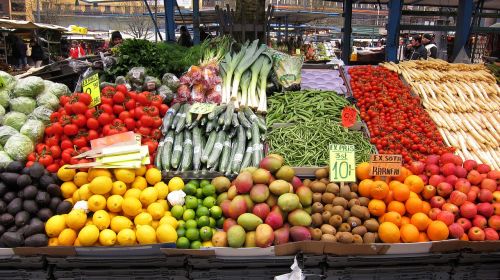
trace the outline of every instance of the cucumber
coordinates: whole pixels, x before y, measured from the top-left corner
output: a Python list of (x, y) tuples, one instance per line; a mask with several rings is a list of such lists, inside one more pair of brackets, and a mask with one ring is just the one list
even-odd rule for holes
[(239, 172), (244, 152), (245, 152), (246, 142), (245, 132), (242, 126), (241, 128), (241, 125), (238, 129), (237, 138), (237, 143), (236, 152), (232, 163), (232, 167), (231, 168), (232, 172), (237, 173)]
[(222, 130), (221, 130), (217, 133), (217, 137), (207, 163), (207, 168), (210, 168), (217, 165), (216, 163), (219, 158), (221, 153), (224, 146), (224, 142), (226, 139), (226, 133)]
[(163, 147), (165, 143), (164, 144), (164, 139), (163, 139), (159, 142), (158, 146), (154, 162), (154, 164), (158, 170), (162, 170), (162, 166), (161, 162), (162, 154)]
[(193, 114), (189, 112), (191, 107), (191, 105), (188, 105), (188, 109), (186, 111), (186, 122), (185, 126), (189, 128), (191, 125), (193, 121)]
[(254, 166), (258, 166), (260, 162), (260, 134), (259, 127), (256, 121), (255, 123), (252, 123), (252, 145), (251, 145), (253, 149), (252, 165)]
[(208, 133), (209, 133), (215, 128), (218, 126), (217, 121), (217, 119), (213, 119), (213, 120), (208, 121), (205, 132)]
[(171, 165), (173, 168), (174, 169), (178, 169), (182, 153), (183, 148), (182, 150), (184, 139), (184, 134), (182, 133), (180, 133), (175, 135), (174, 142), (173, 150), (171, 158)]
[(226, 142), (225, 140), (224, 145), (220, 161), (219, 170), (220, 172), (225, 173), (227, 169), (228, 164), (230, 160), (231, 148), (231, 139), (228, 137), (226, 137)]
[(251, 145), (248, 145), (248, 146), (244, 155), (241, 165), (239, 173), (240, 172), (245, 168), (250, 166), (252, 159), (253, 149)]
[(184, 140), (182, 156), (181, 165), (181, 171), (185, 171), (190, 170), (191, 165), (193, 156), (193, 145), (191, 131), (187, 130), (184, 130)]
[(201, 126), (205, 126), (208, 120), (206, 117), (202, 117), (200, 120), (200, 124)]
[(237, 134), (238, 130), (238, 128), (234, 127), (233, 126), (229, 132), (228, 137), (232, 139)]
[(183, 110), (179, 112), (181, 113), (176, 126), (175, 132), (177, 133), (181, 133), (185, 127), (186, 119), (187, 114), (189, 114), (189, 104), (185, 104)]
[(201, 158), (201, 162), (206, 164), (208, 160), (214, 146), (217, 136), (217, 132), (213, 131), (210, 134), (206, 144), (203, 150), (203, 152)]
[(227, 108), (225, 113), (224, 120), (223, 130), (226, 130), (230, 128), (232, 121), (232, 117), (234, 113), (234, 105), (232, 102), (228, 104)]
[(251, 140), (252, 138), (252, 130), (250, 129), (245, 129), (246, 135), (247, 140)]
[(193, 170), (197, 170), (196, 171), (200, 170), (201, 164), (202, 142), (201, 129), (197, 126), (195, 127), (194, 127), (192, 131), (193, 143)]
[(232, 117), (232, 126), (234, 127), (238, 127), (240, 124), (238, 120), (237, 114), (233, 114)]
[(240, 124), (244, 126), (245, 128), (249, 129), (251, 128), (251, 124), (245, 116), (245, 115), (243, 111), (239, 111), (237, 114), (238, 119)]
[(244, 113), (246, 117), (251, 123), (256, 122), (258, 118), (257, 117), (254, 113), (249, 107), (245, 107), (244, 109)]
[(224, 124), (224, 122), (225, 114), (221, 114), (217, 120), (218, 120), (218, 124), (219, 126), (223, 126)]
[(225, 171), (225, 175), (227, 176), (231, 174), (232, 164), (233, 161), (236, 153), (237, 143), (238, 145), (237, 141), (233, 140), (231, 144), (229, 161), (228, 161), (226, 170)]
[(217, 106), (214, 110), (207, 115), (208, 120), (218, 119), (216, 118), (225, 110), (227, 106), (226, 104), (222, 104), (222, 105)]
[(165, 143), (162, 150), (162, 156), (161, 163), (163, 170), (170, 170), (171, 165), (171, 161), (172, 151), (174, 140), (174, 131), (170, 130), (165, 137), (164, 142)]
[(162, 130), (163, 135), (166, 135), (168, 130), (170, 127), (173, 121), (173, 120), (177, 113), (181, 105), (180, 103), (177, 103), (171, 106), (165, 115), (163, 119)]
[(200, 121), (203, 117), (203, 116), (204, 115), (200, 114), (198, 115), (197, 116), (197, 117), (192, 123), (189, 127), (188, 129), (190, 129), (190, 130), (197, 126), (198, 126), (198, 125)]
[(177, 126), (177, 124), (180, 118), (184, 112), (184, 109), (186, 104), (183, 104), (179, 109), (172, 122), (171, 128), (175, 130)]
[(262, 132), (266, 132), (267, 128), (266, 126), (265, 117), (263, 115), (259, 114), (257, 116), (257, 122), (259, 126), (259, 128)]

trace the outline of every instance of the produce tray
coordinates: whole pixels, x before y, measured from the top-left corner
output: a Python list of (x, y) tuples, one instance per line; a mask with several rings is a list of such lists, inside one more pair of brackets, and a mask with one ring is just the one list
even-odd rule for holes
[(23, 269), (15, 270), (2, 270), (4, 269), (0, 270), (0, 279), (18, 280), (44, 279), (44, 280), (49, 278), (48, 275), (47, 271), (43, 270), (27, 270)]
[(346, 268), (341, 270), (335, 269), (330, 269), (326, 270), (325, 275), (327, 280), (346, 280), (350, 279), (363, 280), (392, 280), (390, 279), (399, 280), (419, 280), (424, 279), (431, 280), (446, 280), (450, 279), (450, 275), (452, 268), (449, 266), (421, 265), (423, 266), (402, 266), (380, 267), (366, 267)]
[(498, 263), (494, 264), (486, 264), (476, 263), (478, 264), (464, 266), (460, 265), (454, 268), (451, 275), (451, 280), (472, 280), (479, 279), (483, 280), (496, 279), (500, 279), (500, 271)]
[(282, 267), (284, 266), (289, 267), (293, 264), (294, 256), (278, 256), (274, 257), (210, 257), (206, 258), (196, 257), (189, 257), (187, 260), (188, 264), (194, 269), (224, 268), (232, 268), (245, 267), (249, 268), (268, 267)]
[(40, 269), (44, 268), (45, 264), (45, 262), (44, 258), (40, 256), (34, 257), (25, 257), (17, 256), (5, 257), (4, 259), (3, 255), (1, 258), (0, 256), (0, 271), (2, 271), (4, 267), (5, 268), (12, 268), (35, 269)]
[(61, 258), (47, 257), (47, 263), (54, 266), (59, 269), (88, 268), (107, 268), (111, 267), (115, 268), (146, 267), (156, 266), (160, 267), (164, 266), (168, 267), (166, 256), (135, 256), (125, 252), (121, 257), (117, 256), (99, 257), (71, 257)]
[(156, 244), (137, 246), (126, 246), (104, 247), (76, 247), (76, 252), (78, 256), (97, 256), (101, 257), (106, 256), (119, 257), (123, 257), (124, 255), (137, 256), (149, 256), (162, 255), (160, 248), (173, 248), (176, 246), (175, 243), (162, 243), (160, 244)]
[(83, 269), (61, 270), (56, 269), (53, 273), (55, 279), (104, 279), (115, 279), (119, 280), (128, 279), (160, 279), (181, 280), (185, 280), (189, 279), (186, 271), (183, 269), (174, 270), (165, 268), (151, 267), (152, 268), (134, 269), (128, 269), (124, 268), (120, 269), (93, 269), (89, 268)]
[(355, 256), (326, 256), (326, 263), (327, 267), (335, 268), (350, 267), (361, 267), (365, 266), (370, 267), (391, 265), (415, 265), (432, 263), (433, 264), (446, 264), (457, 261), (460, 255), (459, 253), (453, 253), (449, 254), (412, 254), (390, 255)]
[(189, 272), (189, 277), (192, 279), (217, 280), (239, 279), (242, 280), (253, 280), (272, 279), (276, 276), (292, 272), (289, 266), (286, 267), (274, 268), (249, 268), (227, 269), (221, 269), (199, 270), (193, 270)]
[(317, 266), (320, 264), (324, 265), (326, 262), (327, 256), (325, 255), (318, 255), (302, 254), (300, 258), (299, 259), (299, 263), (302, 268), (305, 268)]

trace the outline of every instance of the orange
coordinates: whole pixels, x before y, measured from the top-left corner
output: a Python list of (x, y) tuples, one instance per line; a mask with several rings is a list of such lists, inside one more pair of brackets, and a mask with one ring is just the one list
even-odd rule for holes
[(369, 175), (370, 169), (370, 164), (367, 162), (362, 162), (364, 163), (360, 163), (357, 167), (356, 165), (356, 171), (355, 169), (356, 176), (358, 179), (359, 180), (364, 180), (372, 177)]
[(400, 215), (404, 215), (406, 211), (406, 209), (404, 203), (397, 201), (392, 201), (388, 204), (387, 209), (387, 211), (391, 211), (399, 213)]
[(418, 212), (420, 213), (415, 213), (411, 218), (411, 224), (412, 224), (420, 231), (425, 231), (430, 223), (431, 221), (431, 220), (426, 214), (422, 213)]
[(384, 201), (387, 205), (388, 204), (394, 200), (393, 197), (393, 192), (394, 191), (390, 190), (389, 191), (385, 198), (384, 197)]
[(414, 192), (412, 191), (411, 190), (409, 198), (420, 198), (420, 196)]
[(401, 216), (399, 213), (395, 212), (389, 212), (385, 214), (384, 213), (383, 220), (385, 222), (391, 222), (395, 224), (396, 226), (400, 227), (401, 225)]
[(420, 231), (419, 236), (418, 242), (428, 242), (430, 241), (426, 233), (425, 232), (421, 232)]
[(413, 215), (414, 214), (422, 211), (422, 200), (421, 200), (418, 198), (410, 198), (405, 202), (405, 206), (408, 213)]
[(447, 226), (444, 222), (436, 220), (437, 221), (432, 221), (429, 225), (427, 229), (427, 234), (430, 240), (434, 241), (445, 240), (447, 239), (449, 234), (449, 230)]
[(402, 167), (400, 171), (400, 175), (396, 177), (393, 178), (396, 180), (402, 182), (404, 182), (407, 177), (411, 175), (412, 175), (411, 171), (404, 167)]
[(410, 218), (405, 216), (402, 216), (401, 221), (401, 225), (410, 224), (411, 222)]
[(393, 189), (393, 198), (398, 201), (403, 202), (407, 200), (409, 198), (410, 194), (410, 189), (407, 185), (403, 184), (397, 184)]
[(380, 181), (376, 181), (371, 185), (370, 192), (371, 197), (377, 199), (384, 199), (387, 195), (389, 191), (389, 188), (386, 182), (378, 180)]
[(361, 196), (366, 197), (370, 197), (370, 190), (372, 183), (373, 185), (373, 180), (369, 179), (365, 179), (361, 181), (358, 186), (358, 192)]
[(422, 208), (422, 212), (426, 214), (428, 214), (431, 209), (431, 206), (429, 202), (425, 201), (423, 201)]
[(424, 183), (422, 179), (419, 176), (415, 175), (410, 175), (405, 179), (404, 184), (408, 185), (411, 191), (412, 191), (418, 194), (424, 189)]
[(385, 203), (381, 200), (375, 199), (373, 199), (369, 202), (368, 207), (369, 211), (371, 215), (378, 216), (378, 217), (382, 216), (385, 212), (386, 211), (386, 207)]
[(419, 235), (420, 237), (419, 230), (414, 225), (410, 224), (406, 224), (401, 227), (400, 232), (401, 238), (403, 242), (408, 243), (418, 242), (419, 240)]
[(400, 233), (399, 229), (394, 223), (388, 222), (384, 222), (379, 226), (378, 230), (378, 234), (380, 239), (385, 243), (398, 243), (400, 240)]
[(392, 180), (389, 184), (389, 189), (392, 190), (397, 186), (397, 185), (402, 184), (402, 183), (396, 180)]

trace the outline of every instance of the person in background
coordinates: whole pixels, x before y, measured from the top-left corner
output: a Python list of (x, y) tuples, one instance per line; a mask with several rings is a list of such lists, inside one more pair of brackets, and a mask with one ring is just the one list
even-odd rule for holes
[(21, 38), (17, 38), (16, 44), (15, 48), (17, 49), (18, 66), (20, 69), (24, 69), (28, 68), (27, 55), (27, 46), (23, 41)]
[(433, 36), (430, 34), (424, 34), (422, 40), (422, 42), (424, 46), (427, 51), (427, 57), (436, 58), (437, 58), (437, 54), (438, 50), (436, 45), (434, 44), (433, 40)]
[(35, 65), (35, 68), (38, 68), (42, 66), (44, 54), (43, 48), (40, 45), (37, 40), (32, 40), (30, 43), (32, 49), (31, 56), (32, 59)]
[(123, 43), (123, 38), (120, 32), (119, 31), (115, 31), (111, 33), (111, 37), (109, 45), (110, 48), (115, 47)]
[(193, 42), (189, 32), (186, 26), (181, 26), (180, 29), (180, 36), (178, 39), (177, 43), (182, 46), (189, 47), (193, 46)]
[(81, 45), (80, 46), (76, 40), (72, 40), (72, 45), (69, 52), (69, 57), (75, 59), (77, 59), (85, 56), (85, 52)]
[(208, 33), (206, 32), (205, 27), (200, 27), (200, 41), (202, 42), (206, 40), (206, 39), (210, 39), (212, 36)]
[(425, 47), (423, 46), (422, 41), (422, 37), (420, 36), (414, 36), (411, 42), (412, 50), (411, 49), (409, 60), (416, 60), (423, 59), (427, 59), (427, 51)]

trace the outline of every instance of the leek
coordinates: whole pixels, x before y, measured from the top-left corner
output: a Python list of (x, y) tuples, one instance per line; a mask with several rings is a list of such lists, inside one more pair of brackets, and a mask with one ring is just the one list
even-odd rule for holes
[[(238, 89), (240, 81), (242, 75), (258, 58), (261, 53), (265, 51), (267, 47), (266, 45), (262, 45), (257, 49), (258, 44), (259, 40), (258, 39), (253, 41), (253, 43), (247, 48), (245, 50), (243, 58), (240, 60), (237, 66), (234, 70), (234, 76), (232, 84), (231, 100), (236, 100), (237, 98)], [(242, 51), (239, 53), (243, 53), (243, 49)]]
[[(244, 56), (248, 47), (248, 43), (245, 43), (240, 52), (228, 60), (226, 60), (228, 64), (228, 68), (226, 74), (226, 76), (223, 82), (224, 88), (224, 92), (225, 98), (223, 97), (225, 101), (225, 103), (229, 102), (229, 101), (231, 97), (231, 85), (232, 77), (237, 65), (238, 65)], [(226, 54), (226, 58), (228, 57)]]
[(260, 56), (251, 67), (251, 79), (248, 90), (247, 96), (247, 105), (254, 108), (258, 105), (256, 92), (257, 84), (258, 79), (260, 71), (265, 60), (264, 56)]
[(241, 94), (240, 105), (245, 106), (247, 105), (248, 99), (248, 90), (251, 78), (251, 72), (252, 71), (249, 70), (245, 71), (241, 78), (240, 89), (241, 87)]
[(259, 87), (260, 85), (259, 96), (259, 104), (257, 110), (257, 112), (263, 113), (267, 112), (267, 100), (266, 95), (267, 83), (267, 79), (270, 72), (272, 68), (272, 61), (268, 56), (264, 56), (265, 58), (264, 57), (265, 62), (264, 62), (260, 71), (260, 82)]

